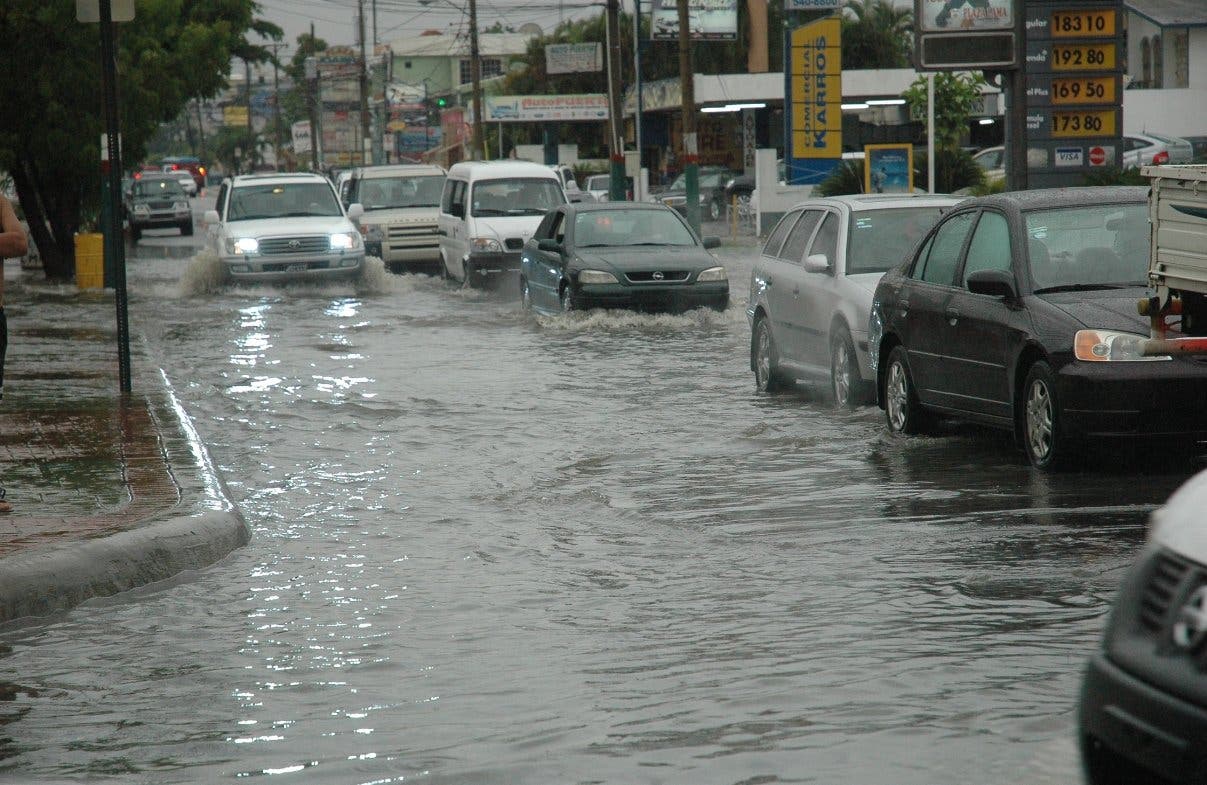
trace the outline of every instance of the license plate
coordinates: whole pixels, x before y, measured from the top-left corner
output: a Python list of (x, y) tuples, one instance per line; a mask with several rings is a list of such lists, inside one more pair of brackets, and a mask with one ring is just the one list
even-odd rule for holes
[(305, 263), (293, 263), (286, 266), (286, 272), (300, 272), (308, 270), (308, 265)]

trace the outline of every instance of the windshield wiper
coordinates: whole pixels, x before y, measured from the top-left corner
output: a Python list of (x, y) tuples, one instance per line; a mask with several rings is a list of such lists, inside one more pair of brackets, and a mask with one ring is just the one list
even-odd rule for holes
[(473, 214), (478, 217), (490, 215), (508, 215), (510, 211), (496, 208), (477, 208)]
[(1041, 288), (1034, 290), (1033, 294), (1040, 294), (1066, 292), (1123, 289), (1141, 287), (1146, 284), (1140, 283), (1129, 284), (1127, 283), (1077, 283), (1046, 287)]

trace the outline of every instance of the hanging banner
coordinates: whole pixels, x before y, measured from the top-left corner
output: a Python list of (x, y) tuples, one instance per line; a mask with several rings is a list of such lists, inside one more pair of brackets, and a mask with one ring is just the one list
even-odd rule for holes
[(565, 44), (549, 44), (545, 46), (546, 68), (546, 74), (581, 73), (602, 71), (603, 67), (602, 44), (597, 43)]
[(788, 142), (788, 182), (794, 184), (808, 184), (822, 181), (842, 158), (841, 19), (837, 16), (832, 16), (792, 30), (789, 36), (790, 53), (789, 72), (786, 76), (790, 110), (787, 114)]
[(311, 152), (312, 144), (311, 123), (307, 120), (294, 122), (291, 127), (292, 144), (295, 153), (307, 153)]
[(603, 94), (583, 94), (575, 95), (495, 96), (485, 96), (484, 120), (490, 122), (586, 121), (607, 120), (609, 116), (607, 95)]
[[(691, 40), (706, 41), (732, 41), (737, 39), (737, 0), (688, 0), (688, 15)], [(675, 0), (652, 0), (651, 25), (651, 40), (677, 40), (679, 36), (679, 25), (678, 8)]]

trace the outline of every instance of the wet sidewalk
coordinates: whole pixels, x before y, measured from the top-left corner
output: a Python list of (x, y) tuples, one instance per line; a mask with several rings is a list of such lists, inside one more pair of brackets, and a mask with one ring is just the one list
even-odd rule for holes
[(73, 286), (53, 286), (11, 261), (4, 264), (9, 343), (0, 413), (0, 482), (14, 511), (0, 516), (0, 622), (61, 611), (91, 597), (110, 594), (207, 566), (248, 541), (248, 529), (229, 500), (202, 444), (163, 373), (149, 361), (140, 336), (131, 334), (132, 394), (124, 396), (119, 392), (115, 305), (112, 291), (79, 291)]

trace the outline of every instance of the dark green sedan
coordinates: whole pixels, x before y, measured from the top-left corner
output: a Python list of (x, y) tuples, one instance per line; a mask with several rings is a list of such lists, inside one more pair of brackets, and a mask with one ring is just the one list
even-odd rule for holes
[(646, 311), (683, 311), (699, 307), (725, 310), (729, 301), (729, 284), (725, 269), (707, 249), (719, 247), (719, 237), (706, 237), (701, 241), (677, 212), (663, 205), (651, 203), (611, 202), (560, 205), (548, 213), (522, 251), (520, 288), (523, 307), (546, 313), (594, 308), (627, 308)]

